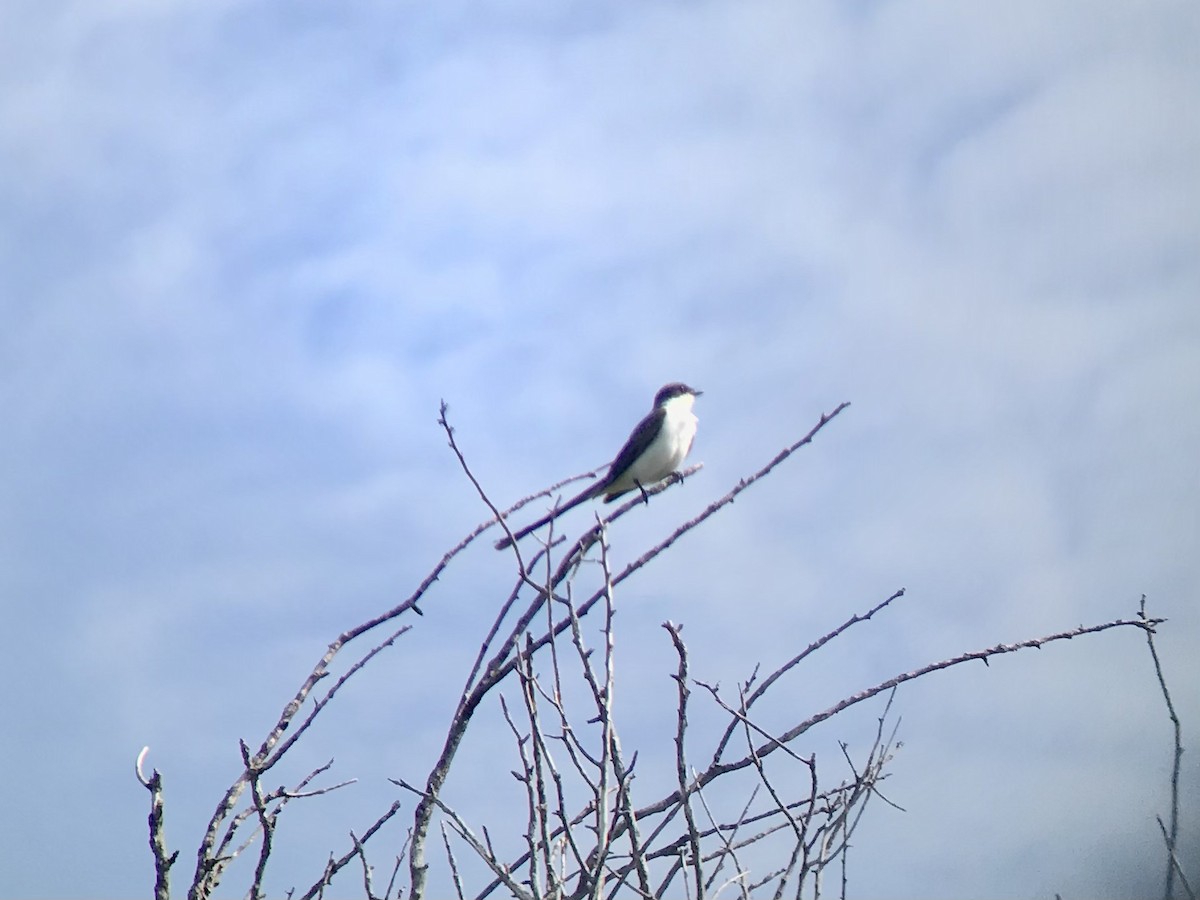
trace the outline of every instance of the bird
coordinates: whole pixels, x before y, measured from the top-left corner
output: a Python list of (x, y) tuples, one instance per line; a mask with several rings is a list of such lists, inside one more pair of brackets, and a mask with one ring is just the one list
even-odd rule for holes
[(656, 393), (652, 409), (636, 426), (610, 465), (604, 477), (533, 523), (496, 542), (496, 549), (502, 550), (587, 500), (603, 495), (606, 504), (633, 490), (641, 490), (645, 497), (645, 487), (663, 480), (676, 471), (690, 451), (696, 434), (698, 420), (693, 411), (694, 400), (704, 392), (679, 382), (672, 382), (664, 386)]

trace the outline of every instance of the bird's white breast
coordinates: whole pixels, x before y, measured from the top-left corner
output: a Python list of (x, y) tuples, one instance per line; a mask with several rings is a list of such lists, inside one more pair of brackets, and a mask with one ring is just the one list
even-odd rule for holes
[(692, 411), (694, 396), (682, 395), (666, 402), (663, 407), (664, 418), (659, 436), (631, 467), (628, 475), (630, 480), (646, 485), (656, 483), (676, 471), (690, 450), (696, 433), (698, 420)]

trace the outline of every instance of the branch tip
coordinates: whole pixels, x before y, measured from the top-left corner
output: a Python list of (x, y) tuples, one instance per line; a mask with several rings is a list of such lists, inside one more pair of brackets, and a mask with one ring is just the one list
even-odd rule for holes
[(136, 759), (135, 766), (135, 773), (137, 778), (142, 785), (148, 789), (151, 789), (151, 781), (144, 775), (144, 762), (151, 748), (147, 745), (142, 748)]

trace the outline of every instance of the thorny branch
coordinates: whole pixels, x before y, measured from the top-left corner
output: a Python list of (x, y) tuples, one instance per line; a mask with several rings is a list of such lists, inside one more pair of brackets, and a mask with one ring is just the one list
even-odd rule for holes
[[(1055, 634), (1010, 644), (999, 644), (987, 649), (968, 653), (927, 665), (899, 675), (845, 698), (824, 711), (811, 716), (756, 749), (760, 757), (766, 757), (782, 745), (788, 744), (817, 724), (831, 718), (844, 710), (904, 683), (936, 671), (975, 661), (985, 661), (994, 656), (1042, 646), (1051, 643), (1122, 627), (1132, 627), (1145, 630), (1162, 623), (1163, 619), (1118, 619), (1101, 625), (1083, 626)], [(718, 777), (753, 765), (753, 756), (749, 755), (729, 762), (714, 761), (699, 777), (698, 786), (704, 787)], [(641, 808), (637, 811), (639, 818), (660, 813), (681, 803), (680, 791), (674, 791), (652, 804)]]
[[(440, 813), (442, 839), (456, 897), (466, 897), (468, 881), (451, 843), (461, 841), (493, 877), (477, 897), (503, 889), (511, 896), (533, 900), (599, 900), (630, 892), (641, 898), (665, 896), (681, 874), (686, 894), (697, 899), (734, 887), (744, 900), (760, 891), (821, 894), (823, 870), (840, 859), (842, 896), (846, 895), (846, 850), (869, 801), (878, 791), (897, 743), (884, 726), (899, 684), (965, 663), (1127, 626), (1144, 630), (1175, 731), (1176, 750), (1170, 827), (1159, 821), (1168, 850), (1167, 897), (1176, 881), (1192, 894), (1176, 857), (1180, 728), (1153, 641), (1157, 618), (1121, 619), (967, 653), (901, 674), (854, 694), (778, 733), (754, 721), (755, 704), (817, 651), (899, 600), (903, 590), (846, 620), (760, 679), (757, 668), (728, 703), (717, 688), (693, 677), (679, 625), (664, 623), (678, 658), (673, 789), (656, 801), (634, 805), (636, 751), (628, 761), (622, 751), (613, 705), (615, 687), (615, 597), (617, 588), (796, 452), (849, 405), (841, 403), (794, 443), (631, 562), (611, 570), (606, 527), (700, 468), (696, 465), (616, 508), (570, 542), (550, 536), (526, 558), (514, 543), (517, 580), (489, 624), (446, 730), (444, 746), (420, 788), (401, 778), (391, 782), (418, 796), (413, 822), (382, 900), (390, 900), (403, 860), (407, 855), (410, 899), (428, 895), (427, 835), (433, 816)], [(260, 838), (249, 899), (261, 897), (279, 815), (289, 800), (315, 797), (353, 782), (308, 788), (332, 761), (288, 789), (265, 790), (262, 779), (300, 740), (348, 682), (411, 628), (394, 621), (409, 612), (424, 616), (421, 605), (442, 574), (480, 534), (497, 523), (511, 537), (505, 519), (511, 512), (584, 476), (567, 479), (502, 511), (473, 475), (441, 404), (438, 420), (463, 471), (492, 515), (441, 558), (408, 599), (334, 639), (255, 751), (240, 742), (242, 772), (221, 798), (202, 838), (188, 900), (209, 900), (229, 863)], [(480, 837), (442, 794), (453, 763), (478, 709), (496, 693), (516, 744), (526, 821), (524, 851), (514, 860), (502, 859), (485, 826)], [(811, 728), (885, 691), (889, 695), (872, 744), (858, 763), (842, 743), (849, 774), (832, 787), (818, 776), (816, 757), (796, 744)], [(358, 859), (367, 900), (376, 900), (365, 846), (401, 809), (398, 800), (359, 835), (350, 831), (351, 848), (340, 858), (330, 854), (320, 877), (299, 899), (321, 898), (337, 873)], [(166, 852), (161, 777), (143, 774), (144, 750), (135, 771), (151, 795), (150, 840), (156, 871), (156, 900), (169, 900), (168, 873), (178, 854)], [(350, 662), (325, 692), (316, 691), (346, 647), (390, 622), (392, 630)], [(695, 716), (717, 734), (708, 766), (698, 771), (687, 763)], [(580, 623), (598, 603), (604, 611), (602, 654), (589, 649)], [(585, 722), (570, 696), (568, 660), (578, 661), (578, 679), (596, 715)], [(519, 720), (496, 689), (515, 674), (525, 718)], [(576, 600), (579, 575), (598, 565), (600, 584)], [(732, 758), (730, 742), (739, 733), (745, 740), (744, 756)], [(713, 703), (695, 703), (690, 686), (705, 688)], [(798, 766), (800, 778), (777, 768)], [(538, 673), (537, 662), (550, 665), (550, 674)]]

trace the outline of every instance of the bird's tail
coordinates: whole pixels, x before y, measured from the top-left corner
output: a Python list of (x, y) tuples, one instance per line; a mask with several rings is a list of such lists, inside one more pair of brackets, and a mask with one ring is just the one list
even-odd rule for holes
[(580, 493), (532, 523), (513, 533), (510, 539), (507, 535), (495, 543), (496, 550), (503, 550), (552, 521), (554, 519), (603, 491), (606, 484), (602, 481), (590, 486)]

